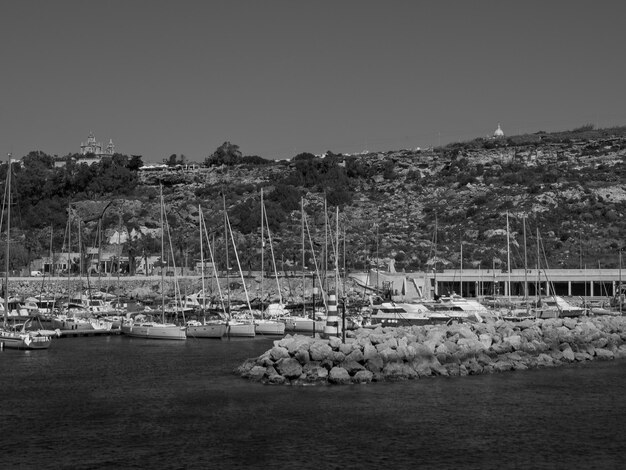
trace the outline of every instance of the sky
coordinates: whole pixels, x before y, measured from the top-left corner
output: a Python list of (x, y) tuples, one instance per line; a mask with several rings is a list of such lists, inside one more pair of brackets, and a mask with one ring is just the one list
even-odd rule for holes
[(243, 154), (281, 160), (302, 153), (381, 151), (433, 146), (492, 135), (499, 123), (506, 135), (532, 132), (566, 130), (590, 123), (600, 127), (626, 124), (626, 62), (624, 58), (626, 2), (562, 0), (489, 1), (251, 0), (148, 0), (3, 0), (0, 18), (0, 152), (19, 158), (36, 149), (57, 156), (78, 152), (91, 131), (103, 145), (112, 139), (119, 153), (143, 156), (144, 162), (161, 162), (171, 154), (183, 154), (191, 161), (201, 162), (226, 140), (239, 146)]

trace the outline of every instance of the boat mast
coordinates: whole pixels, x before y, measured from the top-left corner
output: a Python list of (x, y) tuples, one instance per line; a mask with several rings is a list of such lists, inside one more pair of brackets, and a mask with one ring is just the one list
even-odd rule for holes
[(524, 248), (524, 295), (526, 306), (527, 316), (529, 312), (528, 297), (528, 272), (527, 255), (526, 232), (526, 224), (525, 226), (526, 215), (524, 214), (522, 219), (523, 221), (523, 226)]
[(270, 246), (270, 251), (272, 258), (272, 265), (274, 270), (275, 278), (277, 286), (277, 290), (279, 298), (279, 302), (282, 306), (283, 302), (281, 288), (278, 276), (275, 255), (273, 249), (273, 245), (271, 233), (269, 226), (269, 222), (267, 217), (267, 213), (263, 203), (263, 213), (265, 224), (267, 228), (268, 241)]
[(67, 260), (68, 268), (67, 266), (68, 288), (67, 287), (68, 302), (67, 313), (69, 314), (71, 295), (71, 201), (68, 205), (68, 253)]
[(205, 279), (204, 263), (203, 246), (203, 214), (202, 209), (199, 203), (199, 214), (200, 246), (201, 268), (202, 283), (203, 311), (203, 316), (205, 315), (206, 309), (206, 302)]
[(7, 180), (7, 217), (6, 234), (7, 236), (5, 252), (5, 275), (4, 310), (4, 327), (6, 327), (8, 322), (8, 300), (9, 296), (8, 287), (9, 260), (10, 248), (10, 215), (11, 193), (11, 152), (8, 155)]
[(344, 294), (345, 296), (346, 288), (346, 279), (347, 275), (346, 264), (346, 225), (344, 222), (343, 241), (343, 270), (342, 285)]
[(624, 299), (622, 296), (622, 250), (620, 247), (619, 252), (619, 288), (617, 291), (617, 293), (619, 301), (619, 314), (622, 315), (622, 306), (624, 303)]
[[(301, 226), (302, 238), (302, 297), (303, 317), (306, 317), (305, 291), (305, 223), (304, 202), (304, 198), (301, 198), (301, 220), (302, 228)], [(314, 311), (316, 306), (313, 306)]]
[(254, 317), (252, 311), (246, 284), (245, 280), (238, 255), (235, 241), (234, 236), (230, 222), (225, 211), (228, 232), (229, 232), (232, 243), (236, 262), (237, 262), (239, 272), (245, 295), (251, 322), (254, 323)]
[(263, 306), (264, 292), (264, 288), (263, 284), (264, 278), (264, 267), (265, 269), (264, 260), (264, 249), (265, 245), (264, 236), (264, 209), (263, 192), (263, 188), (261, 188), (261, 249), (261, 308), (261, 319), (264, 319), (264, 310)]
[(325, 234), (324, 257), (324, 283), (322, 287), (324, 290), (328, 292), (328, 231), (329, 233), (328, 225), (328, 221), (327, 200), (325, 196), (324, 201), (324, 216), (325, 222), (324, 226), (325, 230)]
[[(165, 324), (165, 296), (164, 292), (165, 278), (165, 274), (163, 266), (164, 256), (165, 251), (164, 248), (164, 203), (162, 187), (160, 183), (160, 207), (161, 237), (161, 286), (162, 308), (162, 323)], [(119, 261), (118, 263), (118, 274), (119, 272)]]
[(541, 286), (540, 273), (540, 249), (539, 230), (538, 226), (536, 230), (537, 232), (537, 282), (536, 297), (538, 301), (540, 297)]
[(380, 267), (379, 252), (379, 220), (377, 220), (376, 227), (376, 291), (378, 295), (380, 293), (379, 288), (380, 270), (379, 265)]
[(437, 232), (438, 228), (437, 225), (438, 223), (437, 218), (437, 214), (435, 214), (435, 231), (433, 237), (434, 246), (433, 249), (434, 256), (433, 261), (433, 275), (434, 289), (434, 293), (435, 297), (438, 296), (438, 292), (437, 277), (436, 278), (437, 270)]
[(463, 283), (462, 285), (463, 279), (463, 244), (461, 239), (460, 241), (460, 268), (459, 289), (459, 295), (463, 296)]
[(336, 239), (335, 262), (335, 284), (336, 284), (335, 288), (337, 303), (339, 300), (339, 242), (339, 208), (337, 205), (336, 210)]
[(507, 262), (508, 280), (508, 284), (507, 289), (509, 304), (511, 303), (511, 277), (510, 254), (510, 240), (509, 219), (509, 215), (507, 210), (506, 216), (507, 236)]
[[(202, 229), (204, 230), (204, 235), (206, 239), (211, 261), (212, 266), (213, 274), (216, 280), (216, 287), (224, 315), (225, 319), (227, 316), (224, 300), (221, 288), (219, 283), (219, 279), (217, 269), (217, 265), (214, 254), (215, 252), (215, 233), (212, 234), (212, 243), (209, 243), (209, 238), (208, 234), (204, 220), (204, 216), (202, 217), (203, 223)], [(212, 290), (212, 277), (210, 287)]]
[(83, 265), (82, 260), (82, 247), (81, 226), (81, 220), (79, 215), (78, 218), (77, 222), (78, 230), (78, 241), (79, 263), (79, 285), (82, 286)]
[(227, 313), (229, 321), (231, 309), (230, 302), (230, 289), (229, 270), (228, 247), (228, 234), (227, 215), (226, 211), (225, 194), (222, 190), (223, 201), (224, 219), (224, 231), (225, 253), (226, 272), (227, 288)]

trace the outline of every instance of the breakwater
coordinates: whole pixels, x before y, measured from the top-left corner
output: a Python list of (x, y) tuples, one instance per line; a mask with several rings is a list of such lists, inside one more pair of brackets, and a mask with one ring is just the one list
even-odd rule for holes
[(396, 381), (435, 376), (458, 376), (545, 367), (555, 367), (570, 363), (619, 358), (626, 358), (626, 317), (606, 316), (521, 321), (511, 322), (501, 320), (474, 324), (431, 325), (407, 327), (366, 329), (347, 332), (348, 337), (345, 343), (335, 337), (325, 339), (296, 335), (277, 340), (272, 348), (257, 358), (248, 359), (236, 370), (243, 378), (270, 384), (289, 384), (294, 385), (368, 383), (374, 381)]

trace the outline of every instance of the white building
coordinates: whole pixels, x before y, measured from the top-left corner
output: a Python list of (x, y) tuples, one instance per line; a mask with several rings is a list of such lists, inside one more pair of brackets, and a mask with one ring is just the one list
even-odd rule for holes
[(106, 156), (112, 156), (115, 152), (115, 147), (111, 138), (104, 149), (102, 143), (96, 141), (96, 140), (92, 132), (88, 137), (87, 142), (81, 142), (81, 155), (85, 155), (92, 154), (99, 157)]

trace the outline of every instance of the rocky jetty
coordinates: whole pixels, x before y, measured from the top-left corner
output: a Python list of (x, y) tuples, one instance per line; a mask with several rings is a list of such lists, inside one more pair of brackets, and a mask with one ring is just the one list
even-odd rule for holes
[(626, 358), (626, 318), (608, 316), (536, 320), (517, 322), (499, 321), (471, 324), (433, 325), (391, 328), (361, 329), (349, 332), (345, 343), (335, 337), (325, 339), (294, 335), (275, 341), (274, 346), (259, 357), (247, 360), (235, 371), (242, 377), (262, 383), (295, 385), (368, 383), (374, 381), (395, 381), (434, 376), (458, 376), (545, 367), (555, 367), (570, 363), (619, 358)]

